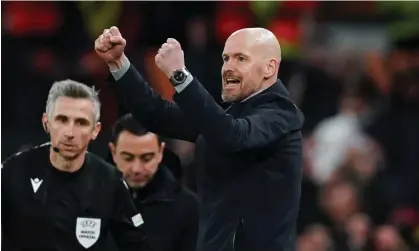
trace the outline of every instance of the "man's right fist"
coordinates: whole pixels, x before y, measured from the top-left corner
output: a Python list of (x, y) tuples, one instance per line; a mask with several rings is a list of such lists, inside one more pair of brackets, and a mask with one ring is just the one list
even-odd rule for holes
[(109, 29), (105, 29), (103, 33), (96, 39), (95, 44), (95, 49), (97, 54), (110, 66), (115, 66), (120, 69), (120, 64), (124, 55), (124, 51), (126, 44), (126, 40), (122, 36), (118, 28), (113, 26)]

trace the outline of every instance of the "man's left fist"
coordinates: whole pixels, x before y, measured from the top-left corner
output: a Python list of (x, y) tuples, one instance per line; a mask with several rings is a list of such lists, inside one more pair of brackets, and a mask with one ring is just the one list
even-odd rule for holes
[(161, 71), (169, 78), (170, 78), (175, 70), (181, 69), (185, 67), (184, 58), (184, 54), (178, 41), (172, 38), (168, 38), (166, 43), (164, 43), (158, 51), (158, 53), (155, 58), (156, 64)]

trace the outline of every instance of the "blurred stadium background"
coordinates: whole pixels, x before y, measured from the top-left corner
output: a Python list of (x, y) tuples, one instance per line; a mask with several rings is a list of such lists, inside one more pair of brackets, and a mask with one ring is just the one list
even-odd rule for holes
[[(2, 160), (16, 151), (48, 140), (41, 127), (41, 115), (44, 110), (48, 90), (54, 81), (71, 78), (99, 88), (103, 106), (102, 115), (103, 130), (99, 138), (91, 145), (90, 150), (106, 158), (111, 125), (124, 112), (106, 84), (108, 69), (95, 54), (92, 41), (106, 28), (116, 24), (128, 42), (126, 54), (164, 98), (170, 99), (174, 91), (154, 63), (154, 54), (167, 37), (177, 37), (185, 50), (187, 66), (220, 103), (220, 80), (221, 54), (224, 42), (232, 32), (243, 27), (262, 26), (274, 31), (281, 43), (284, 57), (280, 69), (280, 77), (287, 85), (294, 100), (306, 115), (306, 122), (304, 128), (305, 152), (303, 189), (298, 227), (298, 251), (354, 250), (393, 251), (419, 250), (419, 2), (380, 2), (376, 1), (354, 2), (297, 2), (289, 1), (267, 2), (96, 2), (89, 1), (68, 2), (2, 2), (2, 121), (1, 148)], [(179, 155), (183, 168), (183, 181), (193, 189), (193, 144), (167, 139), (171, 149)]]

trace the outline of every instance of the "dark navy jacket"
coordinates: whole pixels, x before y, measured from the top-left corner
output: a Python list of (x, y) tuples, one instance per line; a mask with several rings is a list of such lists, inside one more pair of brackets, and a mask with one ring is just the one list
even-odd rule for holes
[(203, 203), (200, 209), (200, 224), (198, 240), (198, 251), (275, 251), (295, 249), (295, 228), (299, 207), (302, 165), (302, 136), (300, 131), (304, 119), (300, 110), (290, 101), (289, 94), (280, 80), (267, 89), (243, 102), (234, 104), (225, 111), (219, 106), (196, 78), (181, 92), (174, 95), (174, 103), (164, 100), (152, 90), (135, 68), (131, 66), (121, 79), (112, 84), (119, 99), (134, 116), (151, 131), (169, 137), (196, 142), (196, 157), (198, 161), (198, 194)]

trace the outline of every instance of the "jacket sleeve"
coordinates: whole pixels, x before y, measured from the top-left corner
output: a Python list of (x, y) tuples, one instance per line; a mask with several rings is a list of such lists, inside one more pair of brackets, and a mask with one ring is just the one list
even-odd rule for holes
[(190, 117), (194, 119), (195, 126), (201, 129), (201, 133), (207, 142), (218, 149), (227, 153), (233, 153), (243, 150), (256, 148), (265, 146), (280, 139), (285, 135), (292, 131), (301, 129), (303, 122), (303, 116), (300, 110), (288, 99), (279, 94), (269, 102), (253, 107), (253, 113), (243, 118), (235, 118), (228, 114), (216, 103), (212, 97), (199, 82), (195, 78), (182, 92), (175, 94), (174, 99), (181, 109)]
[(135, 67), (131, 64), (126, 73), (117, 81), (112, 76), (108, 77), (112, 87), (116, 94), (119, 101), (125, 105), (126, 109), (130, 111), (136, 119), (151, 131), (171, 138), (175, 138), (192, 142), (196, 140), (198, 134), (191, 122), (179, 108), (175, 103), (165, 100), (153, 90), (140, 74)]
[(115, 207), (113, 216), (110, 222), (110, 230), (119, 251), (147, 251), (151, 250), (149, 244), (148, 239), (145, 232), (143, 220), (132, 201), (127, 188), (124, 184), (122, 180), (119, 181), (117, 185), (115, 193)]

